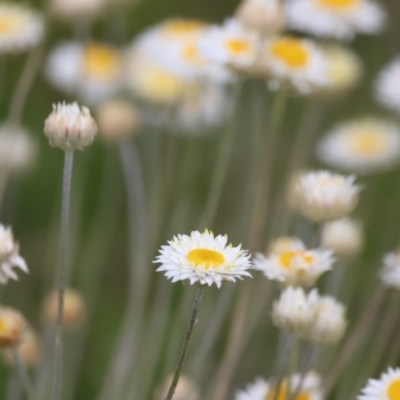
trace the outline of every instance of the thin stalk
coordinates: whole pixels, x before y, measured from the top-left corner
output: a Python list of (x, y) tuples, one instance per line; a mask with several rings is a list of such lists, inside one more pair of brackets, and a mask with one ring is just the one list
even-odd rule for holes
[(18, 82), (11, 101), (7, 123), (11, 125), (15, 125), (19, 124), (25, 105), (27, 98), (41, 65), (44, 51), (44, 45), (42, 44), (31, 51), (26, 62), (20, 78)]
[(369, 304), (364, 307), (364, 311), (362, 315), (345, 342), (325, 381), (324, 392), (327, 397), (339, 378), (341, 374), (346, 368), (352, 359), (353, 355), (362, 344), (365, 338), (365, 334), (370, 331), (370, 329), (374, 321), (374, 318), (379, 310), (386, 294), (386, 288), (382, 286), (379, 286), (370, 300)]
[(195, 324), (196, 324), (198, 311), (201, 303), (205, 288), (201, 287), (197, 289), (191, 315), (189, 323), (185, 337), (181, 351), (177, 365), (172, 381), (165, 400), (170, 400), (173, 398), (184, 364), (188, 351)]
[(28, 372), (24, 363), (21, 357), (20, 351), (17, 347), (13, 347), (12, 352), (13, 350), (13, 355), (15, 362), (15, 363), (21, 384), (25, 391), (27, 396), (28, 400), (32, 400), (33, 398), (34, 393), (33, 388)]
[(228, 169), (230, 158), (232, 152), (234, 136), (237, 119), (237, 112), (239, 107), (240, 101), (241, 84), (239, 83), (235, 89), (234, 98), (234, 109), (231, 117), (221, 138), (217, 157), (217, 161), (214, 170), (215, 172), (213, 176), (207, 201), (206, 206), (200, 221), (200, 229), (203, 230), (208, 227), (214, 220), (221, 196)]
[(344, 261), (339, 261), (332, 271), (331, 270), (327, 278), (325, 286), (325, 293), (334, 297), (337, 297), (339, 293), (345, 274), (347, 266)]
[(0, 212), (2, 207), (2, 206), (6, 190), (8, 181), (8, 174), (7, 174), (3, 172), (3, 173), (0, 174)]
[(63, 336), (64, 304), (64, 297), (68, 252), (69, 217), (70, 209), (70, 202), (71, 184), (73, 164), (73, 158), (74, 154), (72, 150), (66, 150), (65, 153), (63, 178), (62, 197), (61, 224), (60, 240), (59, 259), (57, 275), (58, 303), (58, 313), (55, 331), (55, 345), (54, 366), (53, 389), (52, 400), (61, 400), (63, 365)]

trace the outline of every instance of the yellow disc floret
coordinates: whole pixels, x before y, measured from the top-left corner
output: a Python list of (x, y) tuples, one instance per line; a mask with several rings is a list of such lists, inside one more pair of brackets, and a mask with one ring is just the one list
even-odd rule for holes
[(356, 132), (349, 138), (350, 142), (350, 148), (357, 153), (363, 154), (370, 155), (378, 154), (385, 150), (386, 146), (386, 142), (384, 139), (384, 137), (377, 132), (369, 131), (359, 131), (361, 132)]
[(343, 9), (344, 10), (355, 7), (359, 4), (360, 0), (318, 0), (318, 3), (322, 6), (339, 10)]
[(304, 262), (308, 264), (312, 264), (314, 261), (314, 257), (306, 252), (304, 251), (288, 251), (290, 252), (283, 253), (280, 257), (280, 262), (284, 268), (289, 269), (291, 268), (293, 259), (296, 257), (300, 257)]
[(400, 379), (395, 379), (389, 386), (387, 392), (387, 394), (390, 399), (391, 400), (396, 400), (400, 399)]
[(231, 38), (226, 41), (225, 44), (226, 47), (229, 52), (235, 55), (242, 55), (251, 52), (251, 45), (248, 41), (238, 38)]
[(116, 51), (112, 48), (108, 46), (96, 44), (90, 44), (84, 49), (83, 62), (83, 66), (85, 75), (90, 78), (92, 77), (97, 79), (108, 80), (113, 80), (119, 74), (121, 65), (119, 57)]
[(187, 256), (188, 261), (195, 267), (199, 267), (201, 266), (207, 269), (213, 268), (217, 268), (222, 265), (225, 261), (225, 257), (219, 252), (213, 250), (207, 249), (203, 249), (199, 248), (201, 249), (196, 249), (189, 252)]
[(300, 68), (304, 67), (308, 64), (309, 60), (309, 54), (308, 50), (303, 43), (299, 40), (291, 38), (283, 38), (275, 41), (272, 45), (271, 49), (272, 55), (280, 59), (291, 68)]

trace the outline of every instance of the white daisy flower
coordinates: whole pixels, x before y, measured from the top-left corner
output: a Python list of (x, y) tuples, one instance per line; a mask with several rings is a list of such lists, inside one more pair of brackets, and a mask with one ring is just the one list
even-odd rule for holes
[(221, 26), (210, 27), (201, 40), (199, 45), (202, 56), (211, 62), (231, 67), (238, 70), (251, 68), (256, 62), (259, 55), (260, 45), (260, 40), (258, 36), (254, 31), (250, 31), (244, 28), (242, 24), (237, 19), (229, 19)]
[(123, 64), (122, 57), (119, 51), (113, 47), (102, 43), (92, 43), (84, 44), (77, 42), (64, 42), (58, 46), (50, 53), (46, 68), (46, 75), (50, 83), (63, 92), (70, 94), (75, 94), (86, 103), (91, 105), (96, 104), (116, 94), (122, 88), (123, 68)]
[(45, 31), (44, 20), (41, 14), (33, 11), (27, 7), (19, 4), (2, 3), (0, 6), (0, 54), (3, 53), (23, 51), (35, 46), (43, 39)]
[(19, 267), (24, 273), (29, 273), (27, 265), (25, 261), (19, 254), (19, 245), (14, 240), (13, 234), (11, 228), (0, 224), (0, 284), (6, 284), (10, 278), (14, 280), (18, 280), (18, 277), (13, 268)]
[(322, 233), (321, 242), (323, 247), (334, 251), (339, 256), (344, 257), (353, 256), (359, 253), (362, 249), (364, 242), (362, 227), (360, 223), (349, 218), (345, 218), (324, 224)]
[(318, 171), (299, 174), (291, 183), (289, 200), (292, 207), (309, 219), (316, 222), (320, 222), (339, 219), (349, 214), (357, 205), (359, 198), (359, 194), (361, 187), (355, 184), (355, 175), (345, 176), (327, 171)]
[(389, 367), (388, 372), (383, 373), (379, 379), (369, 379), (366, 387), (362, 389), (361, 394), (357, 398), (357, 400), (398, 400), (400, 397), (400, 368), (395, 368)]
[(295, 29), (313, 34), (320, 37), (331, 37), (343, 40), (351, 40), (357, 33), (368, 34), (375, 34), (382, 28), (385, 20), (385, 14), (381, 6), (377, 3), (371, 0), (288, 0), (287, 5), (287, 21), (289, 28)]
[(379, 76), (375, 86), (376, 96), (379, 102), (390, 109), (400, 113), (400, 57), (398, 57), (386, 67), (382, 71)]
[(233, 247), (231, 244), (227, 245), (227, 236), (220, 235), (215, 237), (213, 233), (207, 230), (202, 233), (197, 231), (193, 231), (190, 236), (184, 235), (179, 235), (168, 242), (168, 245), (162, 247), (159, 255), (154, 262), (162, 265), (156, 271), (165, 271), (165, 276), (173, 282), (182, 281), (188, 281), (192, 284), (198, 283), (202, 285), (209, 285), (215, 284), (220, 288), (223, 281), (230, 281), (235, 282), (236, 279), (241, 279), (246, 276), (252, 277), (248, 271), (252, 265), (250, 261), (250, 257), (247, 251), (242, 250), (241, 246)]
[(272, 316), (273, 323), (279, 328), (290, 333), (306, 339), (309, 335), (310, 327), (314, 322), (316, 310), (320, 298), (318, 292), (314, 289), (307, 294), (302, 288), (294, 288), (290, 286), (283, 290), (278, 300), (273, 303)]
[(31, 137), (29, 133), (24, 128), (17, 126), (12, 126), (5, 124), (0, 127), (0, 169), (1, 173), (17, 173), (28, 169), (34, 162), (36, 158), (38, 149), (35, 141)]
[(262, 253), (257, 253), (255, 257), (255, 268), (263, 272), (266, 277), (271, 280), (277, 281), (286, 286), (312, 286), (323, 273), (331, 269), (334, 259), (332, 251), (321, 249), (316, 249), (308, 250), (300, 240), (288, 250), (279, 254), (273, 253), (265, 257)]
[(266, 71), (270, 81), (269, 85), (271, 89), (279, 89), (282, 85), (292, 87), (301, 93), (309, 93), (314, 89), (324, 87), (328, 82), (328, 65), (323, 53), (314, 42), (308, 39), (298, 38), (287, 36), (283, 36), (270, 39), (267, 39), (263, 48), (260, 63)]
[(315, 317), (311, 325), (310, 324), (308, 333), (305, 338), (310, 341), (320, 345), (331, 345), (336, 343), (342, 339), (347, 328), (347, 324), (345, 307), (330, 296), (322, 296), (319, 300), (315, 312)]
[(318, 157), (324, 162), (336, 168), (350, 172), (354, 172), (360, 174), (367, 174), (387, 170), (395, 166), (400, 163), (400, 127), (395, 123), (379, 119), (367, 118), (368, 119), (357, 120), (339, 125), (330, 132), (322, 139), (317, 148)]
[(383, 260), (384, 265), (380, 272), (380, 277), (382, 281), (385, 285), (389, 287), (393, 287), (400, 290), (400, 252), (397, 251), (386, 254)]
[[(234, 400), (272, 400), (276, 397), (278, 400), (287, 399), (288, 385), (287, 379), (284, 379), (282, 383), (277, 398), (273, 386), (273, 382), (269, 382), (259, 377), (255, 382), (247, 386), (245, 390), (236, 392)], [(321, 379), (319, 375), (312, 371), (306, 374), (301, 390), (295, 400), (322, 400), (321, 383)], [(292, 394), (296, 391), (301, 379), (300, 374), (293, 374), (290, 379), (290, 393)]]

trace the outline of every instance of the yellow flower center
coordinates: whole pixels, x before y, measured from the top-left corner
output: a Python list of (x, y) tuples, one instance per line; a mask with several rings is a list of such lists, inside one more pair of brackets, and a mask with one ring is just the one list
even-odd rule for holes
[(199, 248), (201, 249), (196, 249), (189, 252), (187, 256), (187, 260), (193, 265), (197, 267), (202, 266), (207, 269), (212, 268), (217, 268), (225, 262), (225, 257), (219, 252), (213, 250), (207, 249), (203, 249)]
[(352, 8), (358, 5), (360, 0), (317, 0), (319, 4), (320, 5), (324, 7), (331, 8), (338, 10), (342, 10), (342, 9), (346, 10), (350, 8)]
[(307, 251), (288, 251), (290, 252), (283, 253), (280, 257), (280, 262), (283, 267), (287, 269), (290, 269), (292, 265), (292, 262), (295, 257), (299, 257), (300, 258), (307, 264), (312, 264), (314, 261), (314, 257), (306, 252)]
[(387, 392), (387, 394), (390, 399), (391, 400), (399, 400), (400, 398), (400, 379), (395, 379), (389, 386)]
[(288, 38), (282, 38), (284, 39), (279, 39), (274, 42), (271, 48), (271, 53), (276, 57), (280, 59), (287, 64), (290, 68), (301, 68), (307, 65), (309, 61), (309, 54), (307, 49), (301, 41), (296, 39)]
[[(287, 395), (288, 387), (287, 389), (287, 384), (285, 381), (281, 386), (277, 397), (276, 394), (276, 390), (274, 389), (269, 392), (267, 396), (266, 400), (286, 400), (288, 396)], [(295, 400), (311, 400), (311, 396), (309, 394), (305, 392), (301, 392), (296, 398)]]
[(0, 17), (0, 34), (6, 34), (15, 32), (18, 28), (18, 23), (17, 25), (16, 21), (6, 17)]
[(116, 51), (110, 47), (104, 45), (92, 44), (84, 48), (83, 63), (83, 67), (84, 73), (87, 77), (92, 78), (106, 80), (113, 80), (119, 75), (121, 64), (120, 59)]
[(237, 56), (243, 55), (251, 52), (251, 48), (252, 48), (251, 44), (247, 41), (243, 39), (237, 38), (231, 38), (233, 39), (229, 39), (225, 42), (225, 46), (228, 51), (233, 54)]
[(358, 132), (354, 134), (350, 138), (350, 146), (354, 152), (367, 155), (371, 155), (378, 154), (385, 150), (386, 144), (383, 136), (376, 132), (370, 131), (371, 132), (365, 131), (367, 132)]
[(197, 65), (202, 65), (204, 62), (199, 53), (199, 50), (196, 44), (188, 44), (183, 50), (183, 58), (190, 63)]
[(163, 29), (164, 34), (173, 38), (188, 35), (196, 34), (205, 28), (206, 25), (202, 22), (193, 20), (189, 21), (179, 20), (177, 21), (173, 21), (165, 25)]
[(8, 325), (4, 322), (5, 321), (0, 319), (0, 335), (8, 335), (9, 333)]

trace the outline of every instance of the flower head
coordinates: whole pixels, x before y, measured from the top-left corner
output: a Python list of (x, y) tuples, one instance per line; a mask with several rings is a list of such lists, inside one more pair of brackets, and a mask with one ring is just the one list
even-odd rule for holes
[(0, 224), (0, 284), (6, 284), (10, 278), (18, 281), (18, 277), (14, 270), (15, 266), (19, 268), (26, 273), (30, 272), (25, 261), (19, 254), (19, 245), (15, 242), (12, 231), (10, 227), (6, 227)]
[(384, 68), (382, 72), (380, 73), (375, 86), (376, 96), (379, 102), (390, 109), (400, 113), (400, 57), (397, 58)]
[(26, 322), (23, 316), (16, 310), (12, 308), (8, 307), (0, 307), (0, 348), (4, 348), (16, 346), (20, 341), (22, 337), (26, 327)]
[(314, 221), (319, 222), (342, 218), (348, 214), (356, 207), (359, 197), (360, 187), (355, 184), (355, 176), (345, 176), (325, 171), (318, 171), (299, 174), (293, 181), (290, 188), (290, 202), (293, 208), (308, 218)]
[(328, 66), (324, 55), (314, 42), (308, 39), (285, 36), (278, 36), (278, 37), (267, 39), (263, 48), (259, 63), (267, 73), (270, 82), (269, 86), (274, 90), (282, 86), (288, 86), (303, 94), (324, 86), (328, 83)]
[(5, 53), (23, 51), (35, 46), (43, 39), (45, 30), (43, 17), (38, 13), (31, 10), (27, 7), (19, 4), (2, 3), (0, 6), (0, 54)]
[(64, 102), (53, 106), (53, 110), (46, 120), (44, 130), (45, 134), (49, 140), (51, 146), (55, 147), (59, 147), (64, 150), (83, 150), (83, 148), (92, 144), (97, 133), (97, 126), (94, 120), (91, 116), (89, 109), (85, 107), (81, 107), (76, 103), (68, 104)]
[(53, 15), (64, 19), (73, 20), (77, 19), (91, 18), (97, 15), (104, 10), (106, 4), (106, 0), (51, 0), (50, 5), (50, 9)]
[(123, 74), (123, 61), (119, 50), (107, 44), (94, 42), (85, 44), (77, 42), (63, 42), (54, 49), (49, 55), (46, 67), (46, 77), (53, 86), (67, 94), (75, 94), (86, 103), (91, 104), (96, 104), (116, 94), (122, 88)]
[(220, 288), (223, 281), (230, 281), (235, 282), (236, 279), (241, 279), (246, 276), (252, 277), (248, 271), (251, 266), (250, 257), (247, 251), (242, 250), (241, 246), (233, 247), (231, 244), (227, 245), (228, 236), (216, 236), (215, 238), (213, 233), (207, 230), (202, 233), (195, 231), (188, 235), (179, 235), (168, 242), (168, 245), (162, 247), (159, 255), (154, 262), (162, 265), (156, 271), (165, 271), (165, 276), (173, 282), (180, 281), (188, 281), (192, 284), (209, 285), (215, 284)]
[(285, 251), (278, 253), (272, 253), (266, 257), (261, 253), (256, 254), (255, 263), (255, 268), (261, 270), (268, 279), (277, 281), (286, 286), (309, 286), (314, 285), (317, 279), (325, 272), (331, 269), (334, 261), (332, 252), (328, 250), (318, 249), (308, 250), (300, 240)]
[(389, 367), (388, 371), (381, 375), (379, 379), (369, 379), (367, 385), (362, 389), (361, 394), (357, 398), (357, 400), (395, 400), (399, 399), (400, 393), (400, 368), (395, 368)]
[(326, 137), (321, 140), (318, 147), (318, 155), (321, 160), (330, 165), (339, 169), (360, 174), (366, 174), (386, 170), (400, 163), (400, 127), (395, 123), (383, 120), (369, 118), (341, 124), (328, 133)]
[(287, 4), (287, 16), (288, 26), (293, 29), (304, 31), (320, 37), (331, 37), (343, 40), (351, 40), (357, 33), (370, 34), (375, 34), (382, 28), (385, 18), (385, 14), (381, 6), (377, 3), (371, 0), (289, 0)]
[(362, 250), (363, 244), (363, 240), (362, 227), (360, 223), (348, 218), (346, 218), (326, 223), (323, 228), (321, 241), (323, 247), (334, 251), (337, 256), (346, 257), (356, 255)]
[(385, 285), (389, 287), (393, 287), (400, 290), (400, 252), (397, 251), (386, 254), (383, 260), (383, 267), (380, 272), (380, 277), (382, 281)]

